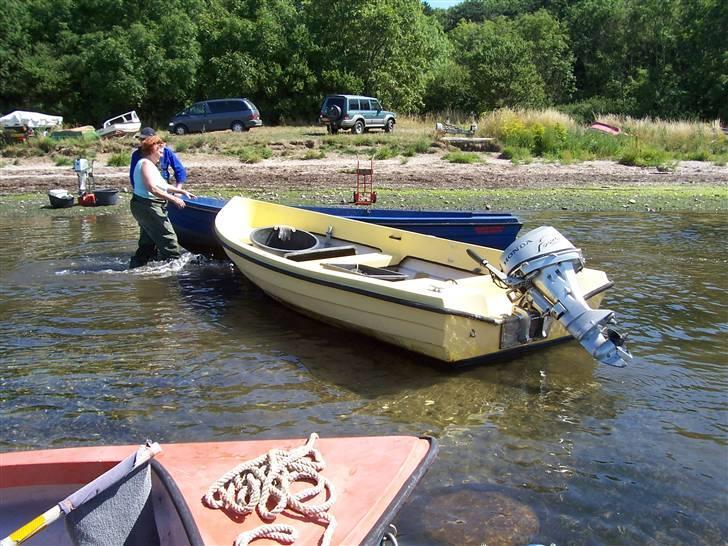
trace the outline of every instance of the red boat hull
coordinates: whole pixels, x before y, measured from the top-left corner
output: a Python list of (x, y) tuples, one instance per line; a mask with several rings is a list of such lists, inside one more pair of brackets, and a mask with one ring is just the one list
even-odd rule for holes
[[(434, 458), (437, 449), (434, 440), (403, 436), (318, 439), (315, 444), (327, 465), (321, 474), (333, 483), (338, 498), (329, 512), (335, 516), (338, 524), (331, 544), (378, 544), (390, 521)], [(182, 540), (191, 544), (228, 545), (242, 532), (251, 530), (265, 523), (255, 512), (240, 520), (233, 519), (221, 510), (213, 510), (203, 505), (202, 498), (210, 485), (241, 462), (251, 460), (273, 449), (292, 449), (304, 445), (305, 439), (175, 444), (162, 445), (162, 451), (153, 462), (153, 494), (157, 524), (163, 543), (178, 544)], [(13, 503), (26, 498), (23, 493), (45, 489), (60, 495), (62, 485), (68, 485), (69, 493), (81, 485), (90, 482), (134, 451), (136, 446), (115, 446), (111, 447), (89, 447), (0, 454), (0, 513), (4, 514), (0, 531), (3, 537), (27, 521), (11, 521), (14, 511), (20, 519), (28, 516), (13, 510)], [(300, 533), (296, 545), (318, 544), (324, 529), (322, 525), (285, 511), (276, 518), (275, 523), (292, 525)], [(45, 499), (35, 509), (38, 514), (50, 508)], [(279, 544), (265, 539), (255, 544)]]

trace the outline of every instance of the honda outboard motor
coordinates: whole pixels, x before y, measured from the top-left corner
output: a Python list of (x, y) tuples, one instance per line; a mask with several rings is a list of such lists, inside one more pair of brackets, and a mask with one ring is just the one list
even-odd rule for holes
[(612, 310), (592, 310), (585, 300), (577, 282), (576, 275), (585, 266), (581, 251), (574, 246), (554, 228), (544, 226), (533, 230), (519, 238), (503, 251), (500, 261), (502, 272), (482, 260), (496, 281), (510, 289), (509, 297), (522, 308), (516, 311), (524, 315), (530, 306), (541, 315), (555, 318), (597, 360), (605, 364), (622, 367), (633, 357), (623, 346), (625, 338), (607, 325), (615, 322)]

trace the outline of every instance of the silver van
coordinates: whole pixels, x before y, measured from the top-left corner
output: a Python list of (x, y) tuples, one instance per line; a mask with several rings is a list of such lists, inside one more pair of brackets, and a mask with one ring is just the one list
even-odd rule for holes
[(251, 128), (263, 126), (258, 109), (251, 101), (245, 98), (230, 98), (226, 99), (215, 99), (197, 102), (172, 117), (169, 122), (169, 131), (181, 135), (192, 132), (201, 132), (218, 131), (230, 129), (235, 132), (247, 131)]

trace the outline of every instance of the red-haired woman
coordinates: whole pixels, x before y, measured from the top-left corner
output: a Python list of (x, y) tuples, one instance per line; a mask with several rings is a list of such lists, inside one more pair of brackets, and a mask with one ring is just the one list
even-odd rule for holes
[(141, 267), (151, 260), (171, 260), (180, 257), (180, 249), (176, 234), (167, 216), (167, 201), (183, 209), (185, 202), (173, 194), (181, 194), (190, 198), (196, 197), (186, 190), (168, 184), (163, 178), (157, 167), (166, 144), (156, 135), (143, 140), (140, 149), (142, 157), (135, 167), (133, 175), (134, 189), (130, 207), (132, 214), (140, 226), (140, 234), (138, 248), (130, 263), (130, 268)]

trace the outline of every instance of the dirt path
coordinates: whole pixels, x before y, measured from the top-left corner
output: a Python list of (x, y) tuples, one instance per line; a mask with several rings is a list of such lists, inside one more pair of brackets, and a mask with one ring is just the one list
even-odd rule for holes
[[(439, 189), (546, 188), (595, 186), (604, 187), (669, 186), (693, 184), (728, 187), (728, 167), (694, 161), (682, 162), (671, 172), (662, 173), (653, 168), (626, 167), (610, 161), (597, 161), (566, 165), (539, 163), (520, 165), (490, 157), (484, 164), (456, 164), (444, 161), (439, 153), (417, 155), (404, 161), (399, 158), (375, 162), (375, 188), (387, 189), (408, 188)], [(188, 184), (191, 191), (200, 191), (210, 187), (249, 190), (279, 191), (283, 190), (352, 188), (355, 183), (356, 158), (351, 156), (332, 156), (319, 160), (272, 158), (253, 164), (245, 164), (228, 156), (209, 156), (197, 154), (179, 154), (188, 169)], [(56, 166), (48, 159), (21, 159), (18, 165), (7, 164), (0, 169), (0, 194), (46, 191), (55, 188), (64, 188), (73, 191), (77, 188), (77, 178), (71, 166)], [(100, 155), (96, 161), (95, 175), (97, 188), (128, 189), (128, 167), (106, 167), (106, 158)]]

